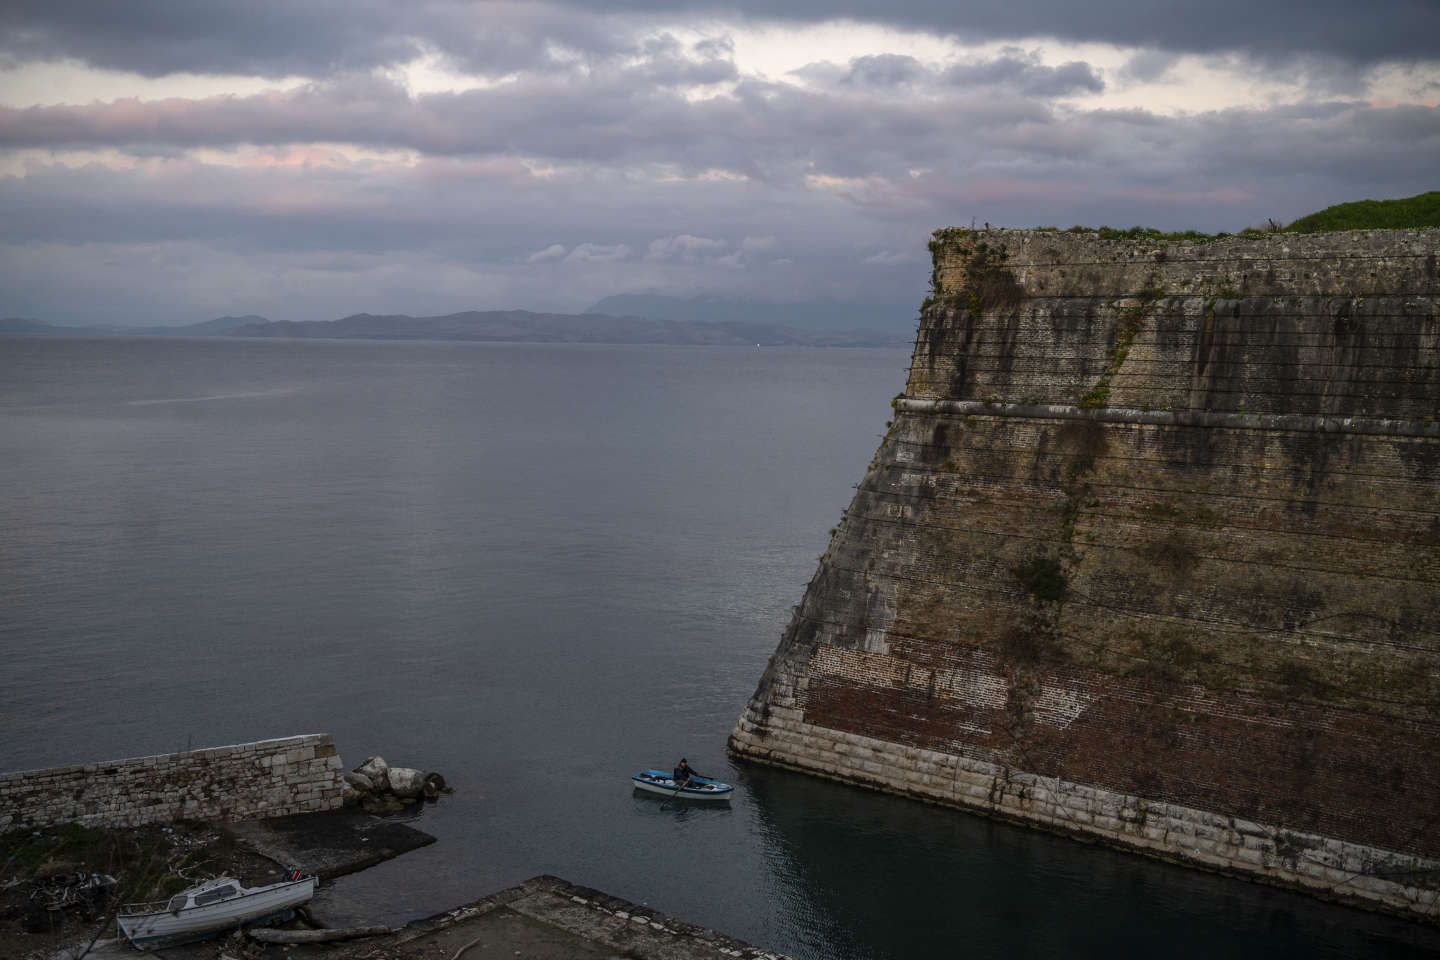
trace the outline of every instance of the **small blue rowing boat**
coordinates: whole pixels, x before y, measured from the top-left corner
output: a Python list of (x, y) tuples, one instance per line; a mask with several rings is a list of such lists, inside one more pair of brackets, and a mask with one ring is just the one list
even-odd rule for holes
[(677, 784), (670, 773), (660, 770), (650, 769), (639, 772), (631, 777), (636, 789), (673, 798), (712, 801), (728, 801), (735, 790), (733, 786), (714, 779), (692, 776), (683, 788), (677, 789)]

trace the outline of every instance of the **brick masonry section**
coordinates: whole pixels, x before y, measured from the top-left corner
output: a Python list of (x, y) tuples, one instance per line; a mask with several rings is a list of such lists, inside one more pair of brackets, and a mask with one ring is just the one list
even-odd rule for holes
[(132, 826), (188, 820), (238, 821), (336, 809), (342, 802), (342, 764), (330, 734), (315, 734), (146, 757), (64, 767), (0, 774), (0, 831), (73, 822), (88, 826)]
[(908, 381), (885, 436), (730, 742), (734, 754), (983, 812), (1432, 920), (1440, 919), (1440, 442), (1440, 230), (1232, 238), (1211, 243), (1116, 240), (1066, 232), (950, 230), (935, 234), (934, 294), (925, 303)]

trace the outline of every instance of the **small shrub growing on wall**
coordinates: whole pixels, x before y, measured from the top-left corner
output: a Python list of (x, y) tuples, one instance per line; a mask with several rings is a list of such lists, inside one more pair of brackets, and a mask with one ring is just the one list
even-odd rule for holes
[(1054, 558), (1046, 556), (1037, 556), (1014, 568), (1013, 572), (1033, 598), (1040, 603), (1055, 603), (1064, 599), (1068, 590), (1068, 581), (1060, 562)]
[(1007, 255), (1003, 249), (992, 248), (983, 243), (976, 246), (966, 262), (964, 287), (959, 293), (963, 303), (975, 314), (988, 310), (1014, 307), (1024, 299), (1024, 292), (1005, 263)]
[(922, 312), (947, 301), (954, 307), (963, 307), (976, 314), (990, 310), (1014, 308), (1024, 300), (1025, 294), (1006, 263), (1009, 254), (1001, 247), (993, 247), (981, 240), (972, 246), (962, 243), (955, 252), (965, 266), (963, 280), (959, 288), (945, 291), (940, 279), (941, 247), (964, 239), (967, 231), (959, 230), (938, 230), (930, 243), (934, 265), (932, 271), (930, 293), (922, 307)]

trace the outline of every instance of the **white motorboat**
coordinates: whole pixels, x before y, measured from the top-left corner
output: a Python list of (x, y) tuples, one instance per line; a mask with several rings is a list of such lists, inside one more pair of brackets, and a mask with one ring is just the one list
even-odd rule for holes
[(166, 901), (128, 905), (119, 913), (117, 920), (121, 936), (137, 947), (147, 949), (206, 937), (224, 930), (284, 914), (312, 899), (318, 882), (315, 876), (299, 876), (297, 872), (291, 879), (268, 885), (246, 888), (233, 878), (214, 879), (177, 894)]

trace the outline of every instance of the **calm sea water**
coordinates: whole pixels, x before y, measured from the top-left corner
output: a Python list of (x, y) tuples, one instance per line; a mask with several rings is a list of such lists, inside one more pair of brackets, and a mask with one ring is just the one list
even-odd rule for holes
[[(903, 352), (237, 341), (4, 339), (0, 353), (0, 771), (317, 731), (333, 731), (349, 764), (370, 754), (443, 773), (459, 790), (417, 818), (439, 843), (335, 884), (321, 902), (327, 918), (398, 922), (453, 906), (538, 873), (553, 873), (804, 958), (1007, 957), (1132, 953), (1190, 957), (1422, 955), (1440, 948), (1440, 934), (1427, 928), (789, 773), (729, 765), (722, 747), (880, 434), (909, 359)], [(632, 795), (628, 774), (681, 756), (741, 787), (731, 809), (695, 809)]]

